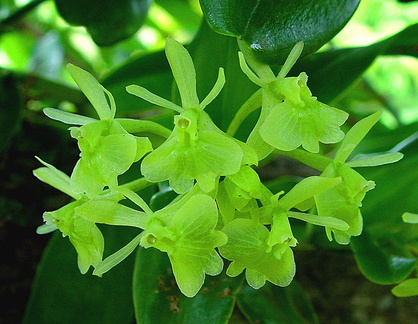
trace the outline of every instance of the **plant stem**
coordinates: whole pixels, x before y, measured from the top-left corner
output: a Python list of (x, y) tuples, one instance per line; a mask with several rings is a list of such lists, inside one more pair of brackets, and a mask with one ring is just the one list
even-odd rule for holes
[(262, 94), (262, 89), (259, 89), (240, 107), (230, 124), (226, 133), (231, 136), (235, 136), (234, 135), (243, 121), (248, 117), (248, 115), (257, 109), (261, 106)]
[(325, 170), (325, 169), (333, 160), (327, 157), (305, 151), (300, 149), (295, 149), (297, 150), (289, 151), (275, 150), (274, 152), (279, 155), (286, 156), (296, 160), (321, 172)]

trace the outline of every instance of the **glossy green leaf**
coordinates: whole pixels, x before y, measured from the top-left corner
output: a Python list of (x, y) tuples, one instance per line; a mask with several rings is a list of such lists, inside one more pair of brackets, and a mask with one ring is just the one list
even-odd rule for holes
[(392, 36), (374, 44), (362, 47), (346, 48), (321, 52), (303, 59), (294, 68), (290, 73), (296, 75), (301, 71), (306, 72), (309, 77), (308, 84), (314, 95), (318, 97), (321, 101), (328, 103), (333, 100), (352, 84), (355, 80), (359, 78), (369, 66), (373, 63), (377, 56), (387, 54), (391, 55), (396, 54), (417, 56), (418, 52), (416, 49), (416, 36), (418, 33), (418, 24), (415, 24)]
[(295, 281), (286, 288), (279, 287), (269, 284), (258, 290), (255, 290), (248, 286), (243, 287), (237, 295), (237, 304), (240, 310), (251, 323), (268, 324), (281, 324), (296, 323), (300, 324), (309, 323), (311, 324), (319, 322), (312, 306), (308, 298), (300, 286)]
[(164, 253), (152, 248), (147, 249), (139, 249), (136, 258), (133, 285), (133, 291), (136, 319), (138, 324), (153, 324), (168, 323), (172, 324), (181, 323), (187, 323), (214, 324), (227, 323), (232, 313), (236, 298), (236, 293), (242, 282), (242, 278), (230, 278), (223, 274), (215, 277), (208, 276), (201, 290), (195, 297), (191, 298), (185, 297), (180, 291), (175, 282), (168, 257)]
[[(363, 213), (365, 226), (370, 230), (372, 235), (379, 235), (382, 233), (397, 235), (401, 238), (406, 238), (405, 229), (410, 227), (410, 225), (404, 224), (402, 218), (403, 213), (407, 212), (412, 213), (418, 213), (418, 168), (416, 167), (418, 163), (418, 138), (415, 134), (415, 140), (410, 141), (408, 145), (401, 150), (404, 155), (403, 159), (395, 163), (371, 168), (362, 168), (356, 169), (367, 179), (373, 179), (376, 184), (376, 188), (368, 193), (363, 201), (362, 213)], [(399, 131), (387, 133), (390, 134), (403, 133), (402, 127)], [(380, 136), (374, 139), (384, 141), (384, 136)], [(390, 146), (385, 148), (387, 149), (392, 145), (392, 140), (386, 143)], [(405, 127), (409, 132), (414, 130), (413, 128)], [(404, 133), (406, 139), (408, 133)], [(415, 124), (415, 132), (417, 126)]]
[[(58, 322), (63, 324), (120, 323), (131, 324), (133, 317), (133, 309), (131, 291), (131, 278), (133, 263), (133, 258), (129, 258), (111, 272), (100, 278), (89, 274), (81, 275), (77, 267), (75, 250), (70, 244), (68, 238), (63, 238), (57, 232), (50, 241), (37, 272), (29, 303), (23, 320), (23, 324), (50, 323)], [(135, 234), (136, 230), (129, 230), (125, 228), (103, 227), (102, 230), (106, 239), (107, 254), (116, 250), (124, 244)]]
[[(373, 179), (376, 184), (376, 188), (368, 193), (364, 199), (361, 210), (363, 215), (365, 232), (360, 236), (353, 239), (351, 246), (354, 252), (358, 266), (365, 276), (372, 281), (385, 284), (397, 283), (406, 278), (416, 265), (416, 258), (409, 252), (409, 248), (415, 248), (417, 244), (417, 225), (404, 223), (402, 217), (405, 212), (418, 213), (418, 171), (416, 167), (418, 160), (418, 141), (409, 135), (416, 130), (416, 125), (412, 128), (408, 126), (389, 133), (379, 134), (374, 139), (371, 135), (369, 145), (362, 146), (363, 151), (374, 149), (377, 144), (380, 150), (387, 150), (392, 147), (402, 147), (403, 159), (393, 164), (370, 168), (362, 168), (356, 169), (367, 179)], [(406, 143), (394, 146), (399, 138), (412, 138)]]
[(94, 0), (87, 1), (81, 0), (54, 0), (59, 13), (69, 24), (80, 26), (85, 26), (95, 42), (100, 46), (108, 46), (133, 35), (142, 25), (146, 17), (151, 1), (149, 0), (106, 0), (108, 1)]
[(403, 280), (413, 271), (417, 263), (417, 258), (403, 256), (391, 251), (386, 247), (381, 245), (375, 240), (364, 230), (361, 236), (351, 238), (351, 247), (354, 253), (360, 271), (370, 280), (376, 283), (383, 284), (392, 284), (397, 283)]
[(305, 43), (304, 53), (313, 53), (337, 34), (348, 21), (358, 6), (360, 0), (314, 0), (292, 1), (283, 0), (269, 1), (259, 1), (247, 0), (243, 1), (231, 0), (214, 1), (210, 0), (199, 0), (206, 18), (213, 29), (220, 33), (232, 36), (238, 36), (244, 39), (262, 61), (272, 64), (282, 64), (287, 55), (295, 44), (301, 41)]

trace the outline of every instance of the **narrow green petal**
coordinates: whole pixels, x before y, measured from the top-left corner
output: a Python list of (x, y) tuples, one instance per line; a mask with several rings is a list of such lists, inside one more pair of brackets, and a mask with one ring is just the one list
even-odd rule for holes
[(405, 223), (418, 224), (418, 214), (410, 213), (407, 212), (402, 215), (402, 218)]
[(284, 78), (289, 72), (299, 58), (303, 50), (304, 44), (303, 42), (299, 42), (293, 47), (279, 73), (278, 72), (277, 78)]
[(279, 199), (279, 205), (285, 210), (289, 210), (293, 207), (302, 202), (316, 195), (341, 183), (341, 177), (336, 177), (332, 178), (315, 176), (311, 176), (304, 179), (294, 186), (286, 195)]
[(54, 224), (42, 224), (44, 225), (40, 225), (36, 230), (36, 233), (41, 235), (50, 233), (58, 229), (57, 228)]
[(397, 162), (403, 158), (403, 154), (399, 152), (386, 152), (388, 153), (376, 154), (370, 156), (362, 157), (361, 157), (357, 159), (354, 159), (345, 163), (348, 167), (363, 167), (378, 166)]
[(315, 225), (328, 227), (330, 228), (339, 230), (344, 231), (348, 230), (350, 227), (347, 223), (339, 219), (332, 217), (321, 216), (304, 213), (290, 211), (287, 213), (289, 217), (295, 218)]
[(110, 119), (113, 119), (115, 117), (116, 111), (116, 105), (115, 100), (113, 96), (110, 91), (109, 91), (105, 88), (102, 85), (102, 89), (108, 97), (109, 98), (110, 106)]
[(153, 212), (146, 202), (139, 195), (128, 188), (120, 187), (115, 188), (115, 190), (116, 190), (124, 195), (124, 196), (130, 200), (145, 211), (148, 215), (152, 215), (154, 213)]
[(105, 94), (101, 85), (91, 74), (84, 70), (72, 64), (68, 64), (67, 67), (69, 72), (71, 76), (77, 84), (80, 89), (85, 95), (91, 103), (95, 109), (101, 119), (112, 119), (111, 110), (107, 101)]
[(247, 63), (242, 52), (240, 52), (238, 53), (239, 57), (239, 62), (241, 69), (246, 75), (249, 79), (251, 81), (262, 88), (264, 86), (264, 82), (253, 72), (247, 64)]
[(93, 122), (97, 120), (96, 119), (76, 114), (71, 113), (56, 109), (52, 108), (44, 108), (43, 111), (45, 115), (54, 120), (56, 120), (66, 124), (75, 125), (85, 125)]
[(213, 101), (218, 95), (222, 89), (225, 83), (225, 80), (224, 69), (220, 67), (217, 80), (214, 86), (204, 100), (199, 104), (199, 108), (203, 109)]
[(245, 60), (251, 68), (258, 76), (259, 80), (264, 84), (271, 82), (275, 80), (275, 76), (269, 65), (262, 63), (257, 59), (255, 57), (251, 48), (244, 41), (237, 37), (239, 47), (242, 53), (245, 58)]
[(77, 200), (81, 198), (81, 196), (73, 191), (71, 187), (70, 181), (70, 177), (50, 164), (45, 162), (38, 157), (36, 157), (42, 164), (46, 166), (46, 167), (39, 168), (33, 171), (33, 174), (40, 180), (48, 184), (64, 193)]
[(115, 121), (117, 121), (127, 132), (132, 134), (137, 133), (152, 133), (160, 136), (165, 138), (169, 137), (172, 131), (156, 122), (145, 120), (141, 120), (129, 118), (116, 118)]
[(341, 144), (341, 146), (337, 152), (335, 157), (335, 161), (342, 163), (344, 163), (355, 148), (362, 140), (370, 130), (377, 122), (381, 116), (381, 112), (377, 112), (365, 118), (364, 118), (355, 124), (347, 133), (344, 139)]
[(138, 246), (143, 235), (142, 232), (134, 238), (134, 239), (121, 249), (108, 257), (100, 263), (98, 265), (92, 274), (99, 276), (107, 272), (117, 265), (129, 256)]
[(86, 219), (95, 223), (99, 223), (111, 225), (136, 227), (144, 229), (149, 217), (147, 214), (120, 204), (115, 201), (111, 200), (95, 199), (97, 200), (91, 200), (78, 207), (75, 208), (76, 214)]
[(183, 108), (177, 105), (172, 102), (165, 99), (159, 96), (154, 94), (146, 89), (140, 86), (136, 85), (131, 85), (126, 87), (126, 91), (131, 94), (141, 98), (149, 102), (158, 106), (167, 108), (181, 113), (183, 109)]
[(187, 50), (178, 42), (171, 38), (167, 38), (165, 50), (166, 54), (168, 60), (177, 85), (179, 90), (182, 102), (182, 106), (185, 108), (197, 108), (199, 105), (196, 89), (196, 75), (194, 65), (191, 57)]

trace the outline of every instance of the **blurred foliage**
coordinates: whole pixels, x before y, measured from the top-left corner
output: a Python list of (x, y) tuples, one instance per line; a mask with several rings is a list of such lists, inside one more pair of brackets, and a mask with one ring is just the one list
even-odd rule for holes
[[(135, 82), (168, 99), (172, 93), (172, 77), (162, 50), (167, 35), (185, 44), (191, 43), (190, 51), (196, 63), (200, 97), (207, 93), (215, 78), (218, 66), (225, 67), (228, 81), (223, 93), (207, 109), (217, 124), (224, 130), (235, 112), (255, 88), (238, 70), (236, 38), (216, 34), (205, 25), (200, 28), (203, 17), (198, 0), (155, 0), (134, 28), (115, 36), (118, 41), (105, 47), (98, 46), (85, 28), (72, 26), (65, 21), (85, 25), (84, 21), (74, 21), (55, 7), (55, 2), (66, 5), (64, 1), (41, 0), (2, 0), (0, 6), (0, 209), (0, 237), (10, 251), (19, 250), (23, 241), (13, 235), (26, 235), (42, 222), (42, 211), (55, 209), (67, 202), (64, 196), (38, 182), (30, 172), (39, 165), (34, 158), (38, 153), (42, 158), (68, 172), (78, 157), (75, 144), (68, 138), (66, 128), (42, 116), (43, 107), (56, 107), (68, 111), (91, 115), (92, 109), (70, 79), (65, 66), (71, 62), (94, 73), (115, 96), (120, 114), (127, 116), (152, 118), (170, 127), (170, 116), (126, 94), (124, 87)], [(316, 92), (337, 107), (347, 110), (351, 115), (350, 124), (375, 111), (382, 110), (384, 114), (380, 123), (358, 148), (358, 154), (400, 149), (405, 155), (404, 160), (397, 164), (361, 171), (364, 177), (376, 180), (377, 186), (364, 201), (365, 234), (354, 241), (352, 248), (359, 268), (366, 277), (375, 282), (388, 284), (401, 281), (414, 270), (418, 249), (417, 225), (404, 224), (401, 218), (402, 212), (418, 213), (417, 135), (418, 129), (418, 3), (413, 1), (379, 0), (362, 0), (358, 9), (343, 30), (316, 53), (301, 61), (296, 69), (306, 69)], [(187, 317), (177, 322), (204, 322), (201, 308), (219, 309), (205, 322), (222, 323), (228, 320), (234, 304), (238, 305), (231, 320), (240, 323), (302, 323), (316, 323), (317, 317), (307, 297), (296, 283), (286, 289), (268, 286), (257, 292), (245, 286), (241, 289), (241, 281), (207, 282), (208, 295), (200, 294), (196, 300), (183, 301), (172, 284), (165, 259), (151, 251), (140, 250), (136, 258), (115, 269), (102, 286), (94, 277), (75, 274), (75, 257), (67, 242), (55, 235), (43, 257), (25, 319), (25, 323), (52, 323), (59, 315), (63, 323), (106, 323), (131, 323), (134, 314), (146, 324), (150, 315), (157, 324), (156, 308), (171, 307), (171, 311), (159, 314), (173, 323), (173, 313), (180, 302), (187, 310)], [(336, 248), (325, 240), (324, 234), (312, 229), (299, 227), (305, 238), (301, 248), (317, 249)], [(8, 311), (1, 315), (5, 323), (19, 322), (24, 305), (14, 311), (12, 306), (15, 296), (11, 288), (2, 290), (2, 299), (7, 299)], [(299, 165), (290, 163), (291, 177), (278, 176), (273, 182), (292, 185), (304, 172)], [(119, 246), (130, 238), (129, 231), (122, 234), (109, 230), (107, 234), (113, 246)], [(256, 115), (249, 118), (239, 131), (239, 136), (246, 137), (246, 131), (255, 121)], [(162, 297), (150, 300), (146, 294), (169, 287)], [(265, 174), (289, 174), (270, 166), (261, 171)], [(120, 285), (125, 292), (113, 290), (109, 299), (106, 286)], [(98, 318), (109, 309), (116, 309), (113, 316)], [(22, 278), (1, 279), (4, 286)], [(150, 275), (139, 282), (139, 274), (149, 270)], [(85, 286), (96, 293), (93, 299), (86, 294)], [(151, 286), (154, 277), (161, 281), (158, 287)], [(30, 270), (29, 276), (34, 276), (35, 267), (32, 263)], [(29, 279), (22, 293), (28, 295)], [(154, 260), (151, 272), (147, 258)], [(132, 278), (135, 289), (131, 290), (132, 272), (137, 275)], [(2, 265), (2, 274), (11, 269)], [(45, 239), (32, 239), (45, 245)], [(87, 314), (91, 317), (76, 318), (80, 314)], [(346, 84), (338, 83), (338, 78), (344, 78)], [(343, 255), (351, 252), (343, 249)], [(229, 107), (224, 110), (215, 107)]]

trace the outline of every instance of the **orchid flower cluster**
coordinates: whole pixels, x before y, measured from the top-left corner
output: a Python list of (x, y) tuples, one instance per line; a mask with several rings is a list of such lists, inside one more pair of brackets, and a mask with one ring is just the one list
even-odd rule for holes
[[(387, 153), (347, 161), (354, 149), (378, 120), (381, 113), (376, 113), (359, 121), (346, 134), (339, 128), (346, 120), (349, 114), (318, 101), (307, 87), (307, 75), (303, 73), (296, 77), (285, 77), (300, 55), (303, 44), (296, 44), (279, 73), (275, 75), (268, 65), (260, 64), (242, 44), (239, 59), (242, 70), (259, 88), (238, 111), (228, 130), (224, 132), (215, 125), (204, 109), (220, 94), (225, 81), (224, 73), (221, 67), (214, 87), (201, 102), (197, 95), (195, 70), (191, 56), (181, 44), (169, 38), (166, 44), (166, 55), (181, 97), (181, 106), (136, 85), (127, 86), (127, 92), (151, 103), (175, 111), (174, 126), (172, 131), (152, 121), (121, 118), (115, 118), (116, 106), (112, 94), (87, 72), (73, 65), (68, 66), (69, 73), (95, 109), (99, 120), (51, 108), (43, 110), (48, 117), (70, 125), (70, 134), (78, 143), (81, 155), (70, 177), (39, 158), (44, 166), (34, 171), (35, 177), (67, 194), (75, 200), (57, 210), (43, 213), (45, 224), (38, 228), (38, 233), (46, 233), (58, 229), (64, 236), (68, 236), (78, 255), (78, 265), (81, 273), (86, 273), (90, 267), (94, 268), (93, 274), (101, 276), (122, 261), (139, 246), (143, 248), (155, 248), (168, 255), (177, 284), (183, 294), (189, 297), (195, 296), (203, 284), (206, 275), (219, 275), (224, 267), (224, 259), (231, 261), (225, 273), (233, 277), (245, 272), (247, 283), (254, 288), (260, 288), (268, 281), (280, 286), (289, 286), (295, 274), (294, 249), (299, 242), (292, 232), (291, 218), (324, 227), (329, 240), (335, 239), (339, 244), (348, 244), (351, 236), (358, 236), (362, 230), (361, 204), (366, 192), (374, 188), (374, 183), (365, 179), (352, 168), (392, 163), (403, 157), (400, 153)], [(306, 177), (289, 191), (271, 192), (260, 180), (255, 168), (260, 161), (271, 155), (289, 156), (319, 170), (322, 175)], [(134, 227), (138, 229), (138, 235), (122, 249), (103, 259), (104, 238), (97, 224)], [(153, 210), (137, 192), (155, 183), (166, 183), (178, 195), (168, 205), (158, 210)], [(259, 119), (246, 142), (233, 138), (234, 133), (249, 114), (261, 107)], [(119, 177), (138, 163), (143, 177), (121, 185)], [(341, 142), (333, 159), (319, 154), (319, 143), (331, 144)], [(165, 139), (158, 147), (148, 137), (137, 134), (152, 133)], [(130, 201), (136, 208), (127, 207), (126, 200)]]

